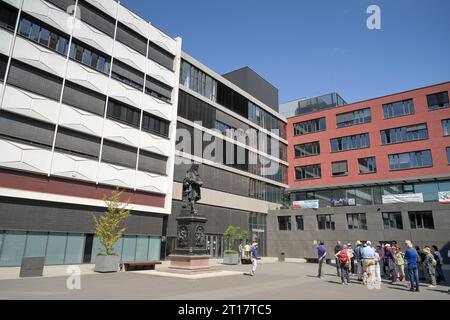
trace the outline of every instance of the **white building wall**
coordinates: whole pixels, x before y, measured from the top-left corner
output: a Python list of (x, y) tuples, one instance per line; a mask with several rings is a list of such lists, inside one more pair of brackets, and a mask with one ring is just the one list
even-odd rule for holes
[[(141, 18), (113, 0), (88, 0), (88, 2), (169, 52), (175, 55), (175, 71), (169, 70), (80, 20), (73, 20), (66, 12), (43, 0), (14, 0), (5, 0), (9, 3), (39, 20), (109, 55), (162, 82), (173, 88), (171, 103), (164, 102), (111, 78), (110, 74), (106, 75), (22, 37), (0, 28), (0, 52), (22, 62), (100, 93), (171, 122), (168, 139), (152, 134), (106, 118), (106, 114), (102, 117), (66, 104), (61, 101), (54, 101), (35, 93), (0, 83), (0, 108), (21, 115), (111, 140), (168, 157), (166, 175), (150, 173), (123, 167), (42, 148), (0, 139), (0, 167), (114, 186), (165, 195), (165, 205), (164, 209), (145, 206), (136, 206), (143, 210), (168, 214), (171, 212), (178, 98), (178, 84), (181, 50), (181, 38), (173, 39)], [(14, 194), (20, 194), (20, 190), (14, 190)]]

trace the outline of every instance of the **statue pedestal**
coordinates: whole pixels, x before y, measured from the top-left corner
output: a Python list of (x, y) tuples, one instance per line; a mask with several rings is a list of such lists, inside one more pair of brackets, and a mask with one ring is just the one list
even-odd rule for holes
[(170, 255), (171, 264), (168, 268), (172, 271), (179, 271), (185, 273), (194, 273), (216, 271), (209, 266), (209, 261), (210, 255), (199, 255), (195, 256), (189, 255)]
[(173, 254), (170, 255), (171, 264), (170, 264), (169, 269), (181, 272), (206, 272), (213, 271), (209, 264), (209, 255), (207, 255), (206, 242), (206, 236), (205, 234), (207, 218), (203, 216), (194, 215), (187, 209), (182, 209), (181, 215), (177, 218), (177, 240), (175, 249)]

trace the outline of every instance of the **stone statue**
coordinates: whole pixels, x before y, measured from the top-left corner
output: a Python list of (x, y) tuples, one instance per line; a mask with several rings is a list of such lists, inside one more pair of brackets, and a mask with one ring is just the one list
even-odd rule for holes
[(183, 181), (183, 208), (187, 208), (189, 204), (190, 213), (196, 216), (198, 212), (195, 208), (195, 203), (201, 199), (201, 186), (204, 184), (200, 177), (198, 171), (199, 165), (194, 163), (188, 171), (187, 170), (186, 176)]

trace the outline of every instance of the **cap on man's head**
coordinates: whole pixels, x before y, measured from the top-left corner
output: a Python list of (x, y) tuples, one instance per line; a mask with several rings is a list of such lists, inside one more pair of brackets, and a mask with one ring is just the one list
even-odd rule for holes
[(390, 247), (390, 244), (388, 242), (386, 245), (385, 243), (385, 247)]
[(371, 241), (367, 241), (366, 243), (367, 245), (371, 245)]
[(361, 241), (359, 240), (357, 240), (356, 243), (356, 245), (361, 245)]

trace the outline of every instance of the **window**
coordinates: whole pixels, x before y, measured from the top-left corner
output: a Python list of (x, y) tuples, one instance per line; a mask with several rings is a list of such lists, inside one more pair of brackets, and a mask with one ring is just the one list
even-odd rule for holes
[(335, 230), (335, 223), (333, 217), (333, 215), (321, 214), (323, 215), (317, 215), (318, 229), (321, 230)]
[(358, 213), (356, 214), (347, 214), (348, 229), (351, 230), (356, 230), (354, 229), (363, 230), (367, 230), (367, 226), (366, 215), (365, 213)]
[(412, 229), (434, 229), (434, 223), (433, 216), (431, 211), (410, 211), (409, 214), (410, 224)]
[(17, 9), (14, 8), (8, 5), (2, 1), (0, 4), (0, 27), (6, 28), (7, 29), (11, 31), (14, 31), (16, 23), (17, 17)]
[(138, 170), (150, 172), (155, 173), (162, 175), (166, 175), (167, 165), (167, 157), (146, 151), (147, 150), (140, 149), (139, 153), (139, 157)]
[(156, 62), (170, 70), (173, 70), (174, 66), (174, 60), (175, 56), (155, 44), (149, 41), (148, 58)]
[(437, 183), (416, 183), (418, 184), (414, 184), (414, 192), (417, 193), (422, 193), (423, 195), (423, 199), (425, 202), (438, 201), (438, 193), (439, 191)]
[(330, 140), (331, 144), (331, 151), (334, 152), (350, 150), (366, 148), (370, 148), (370, 140), (368, 132), (363, 134), (361, 134), (349, 136), (344, 137), (336, 138)]
[(3, 81), (5, 78), (7, 65), (8, 61), (8, 57), (4, 56), (5, 55), (0, 54), (0, 81)]
[(332, 176), (344, 176), (348, 175), (348, 167), (346, 159), (345, 161), (332, 162)]
[(279, 230), (282, 231), (290, 231), (291, 229), (291, 217), (289, 216), (278, 216), (278, 220)]
[(447, 147), (446, 150), (448, 163), (450, 166), (450, 147)]
[(216, 101), (217, 95), (217, 81), (195, 67), (183, 60), (181, 64), (180, 81), (181, 84), (213, 101)]
[(337, 114), (336, 119), (338, 128), (350, 126), (365, 123), (371, 122), (371, 113), (370, 108), (364, 108), (366, 109), (362, 109), (350, 112), (345, 113)]
[(111, 99), (109, 99), (108, 104), (107, 113), (107, 117), (114, 120), (123, 122), (127, 124), (136, 128), (139, 128), (140, 124), (140, 111), (132, 107), (127, 106), (121, 103)]
[(314, 165), (310, 165), (298, 167), (295, 168), (295, 176), (296, 180), (301, 180), (316, 179), (321, 178), (321, 166), (320, 164), (316, 164)]
[(376, 166), (376, 158), (374, 157), (369, 157), (365, 158), (360, 158), (358, 159), (359, 171), (360, 174), (373, 173), (377, 171)]
[(118, 165), (129, 168), (134, 169), (136, 168), (137, 153), (137, 149), (135, 148), (104, 139), (102, 151), (102, 162), (105, 162)]
[(38, 95), (44, 96), (55, 101), (59, 101), (62, 88), (62, 79), (59, 78), (51, 74), (46, 73), (40, 69), (32, 67), (26, 64), (13, 60), (11, 62), (7, 83), (17, 87), (34, 93)]
[(401, 212), (383, 212), (382, 215), (384, 227), (384, 229), (398, 229), (402, 230), (403, 226)]
[(18, 31), (19, 34), (29, 39), (46, 47), (63, 55), (67, 55), (68, 42), (68, 38), (52, 30), (52, 31), (40, 25), (41, 22), (37, 23), (27, 18), (23, 17), (20, 19), (20, 23)]
[(444, 136), (449, 136), (450, 134), (450, 119), (444, 119), (446, 120), (442, 120), (442, 124), (443, 132)]
[(303, 216), (299, 215), (298, 215), (296, 216), (295, 217), (297, 226), (297, 230), (302, 231), (304, 230), (304, 221)]
[(397, 154), (389, 155), (389, 160), (390, 170), (398, 170), (414, 168), (428, 167), (432, 166), (432, 158), (430, 150), (424, 150), (422, 151), (418, 151), (406, 153)]
[(71, 58), (85, 65), (105, 74), (109, 74), (110, 66), (110, 58), (105, 55), (101, 54), (101, 53), (89, 48), (85, 45), (75, 41), (73, 41), (71, 46), (70, 57)]
[(116, 40), (122, 43), (138, 52), (145, 56), (146, 56), (147, 52), (147, 39), (138, 33), (125, 26), (125, 25), (119, 22), (116, 33)]
[(233, 137), (236, 129), (220, 121), (217, 121), (216, 119), (215, 125), (215, 129), (219, 130), (222, 134), (229, 137)]
[(114, 58), (114, 62), (112, 66), (112, 72), (111, 76), (115, 79), (132, 87), (138, 90), (142, 91), (144, 83), (144, 74), (137, 70)]
[(428, 132), (426, 124), (417, 124), (419, 125), (414, 125), (401, 127), (397, 128), (382, 130), (381, 135), (382, 144), (390, 144), (404, 142), (419, 140), (428, 139)]
[(323, 118), (315, 119), (301, 122), (297, 123), (294, 124), (294, 134), (295, 136), (318, 132), (326, 130), (326, 121), (324, 117)]
[(5, 138), (27, 144), (36, 145), (48, 148), (52, 148), (55, 127), (53, 124), (49, 124), (32, 118), (22, 116), (4, 111), (0, 111), (0, 136), (5, 137)]
[(65, 11), (67, 10), (69, 6), (74, 5), (75, 5), (75, 0), (46, 0), (46, 1), (51, 3), (57, 7)]
[[(250, 118), (249, 111), (249, 101), (243, 96), (237, 92), (220, 82), (217, 82), (217, 103), (242, 116), (257, 124), (258, 123), (254, 121)], [(263, 121), (262, 119), (258, 121)]]
[(216, 113), (216, 109), (203, 101), (193, 96), (188, 94), (181, 90), (179, 90), (178, 107), (177, 115), (193, 122), (196, 121), (201, 121), (203, 127), (208, 128), (215, 128)]
[(447, 90), (444, 92), (437, 93), (435, 94), (427, 95), (428, 106), (429, 110), (441, 109), (442, 108), (450, 107), (449, 99)]
[(319, 155), (320, 153), (320, 143), (321, 142), (318, 141), (314, 142), (296, 145), (294, 147), (294, 153), (296, 158), (299, 157), (305, 157)]
[(147, 76), (146, 81), (146, 85), (145, 92), (150, 95), (166, 102), (170, 103), (172, 94), (172, 88), (169, 86), (151, 77)]
[(414, 114), (414, 108), (413, 99), (407, 99), (409, 100), (405, 100), (388, 104), (384, 104), (383, 106), (384, 118), (387, 119), (401, 116)]
[(166, 120), (157, 117), (148, 113), (144, 112), (143, 115), (142, 130), (168, 138), (169, 136), (169, 132), (170, 122)]
[(95, 91), (86, 88), (66, 80), (62, 101), (63, 103), (92, 113), (103, 117), (105, 108), (106, 98), (105, 96)]
[(106, 34), (111, 37), (114, 37), (115, 21), (114, 19), (88, 3), (85, 1), (78, 0), (78, 4), (80, 11), (80, 17), (82, 21), (105, 33)]
[(70, 153), (83, 157), (98, 159), (100, 151), (101, 138), (93, 136), (66, 128), (60, 126), (56, 135), (55, 150), (59, 150), (63, 152)]

